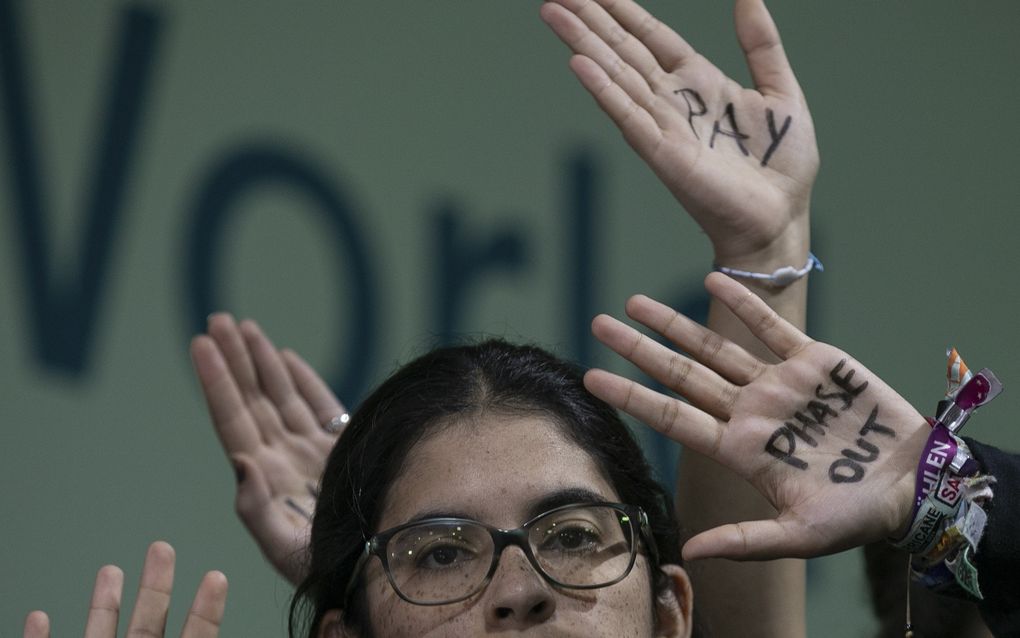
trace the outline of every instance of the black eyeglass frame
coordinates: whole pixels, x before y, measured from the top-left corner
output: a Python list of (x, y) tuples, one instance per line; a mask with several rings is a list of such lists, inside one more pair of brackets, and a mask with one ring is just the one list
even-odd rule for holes
[[(354, 568), (344, 596), (348, 600), (366, 562), (373, 556), (378, 557), (389, 582), (395, 593), (406, 602), (422, 606), (436, 606), (456, 603), (467, 599), (484, 590), (494, 575), (504, 548), (511, 546), (519, 547), (537, 573), (554, 586), (571, 589), (583, 590), (604, 588), (619, 583), (629, 575), (636, 561), (639, 538), (643, 541), (648, 551), (651, 567), (657, 568), (659, 561), (657, 548), (647, 515), (641, 507), (621, 503), (603, 502), (582, 502), (560, 506), (537, 515), (515, 529), (509, 530), (493, 527), (472, 519), (456, 518), (435, 518), (413, 521), (378, 533), (369, 538)], [(478, 586), (466, 594), (454, 599), (432, 602), (422, 602), (411, 599), (402, 592), (396, 583), (389, 566), (385, 549), (392, 537), (406, 529), (427, 524), (468, 524), (483, 528), (489, 532), (493, 542), (492, 561), (487, 573)], [(530, 528), (538, 521), (550, 515), (564, 511), (590, 507), (608, 507), (627, 515), (630, 528), (631, 547), (628, 565), (620, 576), (606, 583), (591, 585), (573, 585), (560, 582), (545, 572), (534, 555), (529, 539)]]

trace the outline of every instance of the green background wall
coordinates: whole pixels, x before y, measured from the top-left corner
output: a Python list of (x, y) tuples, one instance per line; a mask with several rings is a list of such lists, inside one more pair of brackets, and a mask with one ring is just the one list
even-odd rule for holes
[[(178, 588), (170, 623), (177, 628), (203, 570), (221, 568), (232, 582), (224, 636), (281, 635), (290, 588), (274, 577), (232, 513), (233, 476), (218, 447), (189, 367), (187, 342), (209, 305), (259, 319), (278, 343), (295, 347), (342, 388), (365, 388), (451, 330), (537, 341), (568, 355), (627, 370), (583, 338), (588, 311), (620, 312), (626, 295), (640, 291), (695, 308), (711, 254), (701, 234), (630, 150), (566, 69), (567, 53), (538, 19), (538, 2), (73, 2), (0, 0), (3, 126), (0, 136), (0, 526), (0, 635), (16, 635), (27, 610), (49, 609), (57, 635), (73, 635), (82, 625), (95, 569), (111, 561), (124, 567), (132, 591), (148, 541), (164, 537), (178, 549)], [(827, 272), (812, 276), (811, 331), (853, 352), (927, 413), (942, 391), (943, 348), (955, 343), (973, 366), (991, 366), (1007, 385), (1007, 394), (974, 420), (970, 434), (1011, 449), (1020, 449), (1020, 431), (1014, 424), (1020, 368), (1015, 332), (1018, 217), (1020, 4), (1008, 1), (802, 2), (775, 0), (770, 5), (813, 111), (823, 162), (814, 197), (814, 247)], [(297, 164), (340, 198), (355, 233), (331, 223), (307, 189), (292, 182), (257, 181), (227, 206), (221, 241), (201, 251), (211, 227), (200, 196), (225, 164), (258, 153)], [(861, 637), (872, 628), (856, 552), (812, 562), (810, 633)], [(727, 2), (650, 0), (646, 5), (737, 79), (747, 81)], [(464, 294), (454, 300), (436, 259), (444, 236), (476, 251), (502, 236), (510, 243), (504, 267), (458, 283)], [(144, 60), (138, 102), (123, 96), (118, 106), (139, 106), (134, 138), (103, 134), (113, 68)], [(95, 218), (112, 223), (108, 246), (86, 237), (102, 143), (125, 159), (121, 200), (103, 199)], [(52, 297), (84, 303), (41, 310), (29, 302), (45, 288), (31, 277), (24, 248), (42, 235), (26, 233), (23, 215), (42, 224)], [(108, 261), (94, 291), (84, 288), (81, 261), (89, 246)], [(17, 193), (27, 171), (36, 171), (45, 205), (28, 210)], [(591, 206), (579, 207), (569, 193), (578, 165), (590, 171)], [(95, 311), (95, 324), (79, 333), (61, 333), (76, 322), (75, 308)], [(17, 100), (27, 108), (29, 123), (8, 127)], [(591, 236), (580, 242), (573, 221), (584, 214)], [(579, 283), (594, 296), (587, 306), (571, 300)], [(580, 281), (573, 271), (587, 253), (593, 266)], [(120, 48), (126, 32), (152, 50)], [(34, 154), (35, 166), (16, 151), (20, 138)], [(648, 437), (653, 458), (673, 455)], [(204, 283), (211, 290), (207, 303), (195, 294)], [(456, 231), (443, 236), (442, 218)]]

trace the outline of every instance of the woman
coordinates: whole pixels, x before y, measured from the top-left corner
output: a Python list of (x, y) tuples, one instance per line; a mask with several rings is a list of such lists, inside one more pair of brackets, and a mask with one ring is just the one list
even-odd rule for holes
[[(719, 527), (697, 536), (683, 546), (685, 558), (715, 556), (742, 559), (821, 555), (866, 542), (902, 537), (911, 522), (915, 467), (931, 428), (903, 398), (844, 352), (808, 338), (741, 285), (715, 272), (705, 285), (780, 361), (772, 365), (647, 297), (632, 298), (628, 313), (695, 357), (688, 360), (606, 315), (594, 319), (593, 330), (601, 341), (689, 400), (689, 404), (599, 369), (580, 378), (570, 367), (535, 349), (496, 342), (435, 351), (402, 368), (365, 401), (330, 456), (318, 498), (308, 570), (292, 611), (292, 627), (305, 599), (310, 609), (303, 632), (310, 636), (474, 635), (504, 631), (579, 632), (585, 635), (690, 636), (692, 629), (692, 592), (676, 553), (676, 524), (637, 447), (612, 410), (585, 390), (738, 472), (778, 509), (778, 518)], [(1018, 556), (990, 540), (983, 551), (984, 569), (998, 567), (992, 608), (1005, 636), (1016, 628), (1016, 596), (1008, 587)], [(158, 544), (149, 552), (156, 576), (143, 577), (145, 631), (161, 635), (172, 574), (172, 554)], [(215, 636), (226, 583), (214, 572), (203, 581), (184, 637)], [(775, 446), (776, 434), (790, 429), (801, 411), (817, 415), (814, 444)], [(1015, 485), (1016, 461), (982, 446), (975, 449), (976, 458)], [(97, 637), (114, 635), (118, 602), (93, 602)], [(1010, 539), (1017, 512), (1008, 509), (990, 525), (999, 541)], [(45, 618), (33, 613), (26, 624), (26, 638), (48, 636)], [(120, 584), (102, 587), (118, 600)], [(855, 444), (869, 453), (847, 452)], [(286, 434), (264, 430), (271, 439)]]
[[(633, 1), (560, 0), (542, 4), (541, 17), (574, 52), (570, 67), (638, 153), (700, 225), (712, 243), (718, 266), (767, 274), (783, 267), (801, 268), (808, 261), (810, 193), (819, 164), (811, 118), (772, 21), (761, 0), (735, 1), (736, 32), (756, 85), (752, 90), (739, 86)], [(324, 460), (336, 437), (322, 428), (346, 412), (309, 367), (291, 352), (277, 352), (252, 323), (237, 324), (227, 315), (212, 316), (207, 335), (193, 341), (192, 355), (216, 428), (240, 480), (237, 509), (271, 563), (295, 583), (304, 575), (299, 558), (307, 544), (309, 514), (315, 507), (311, 490), (321, 475)], [(797, 560), (743, 565), (726, 561), (701, 561), (691, 575), (709, 631), (732, 636), (748, 623), (762, 635), (791, 636), (804, 632), (804, 565)], [(743, 478), (692, 451), (683, 456), (678, 481), (684, 485), (677, 504), (686, 529), (696, 533), (730, 521), (770, 517), (775, 511)], [(780, 287), (748, 279), (748, 285), (782, 316), (803, 328), (807, 281), (803, 277)], [(772, 357), (721, 302), (711, 302), (708, 326), (763, 359)], [(725, 508), (695, 501), (695, 495), (725, 494)], [(713, 134), (713, 118), (692, 116), (703, 110), (721, 114), (721, 133)], [(727, 118), (737, 118), (748, 139), (736, 139)], [(735, 602), (753, 597), (761, 603), (750, 610)]]
[[(360, 541), (390, 530), (435, 509), (492, 526), (515, 528), (527, 522), (545, 491), (570, 479), (586, 484), (589, 501), (634, 501), (626, 479), (612, 479), (616, 463), (599, 463), (596, 449), (580, 445), (563, 419), (552, 418), (547, 406), (523, 403), (523, 414), (497, 410), (481, 424), (461, 416), (435, 420), (421, 430), (422, 448), (408, 449), (407, 466), (380, 485), (326, 472), (309, 567), (303, 563), (315, 486), (345, 410), (309, 368), (293, 353), (277, 352), (254, 325), (219, 315), (210, 320), (209, 337), (196, 338), (191, 351), (218, 431), (238, 474), (238, 511), (272, 563), (295, 581), (311, 569), (303, 591), (313, 596), (311, 629), (319, 632), (442, 633), (525, 621), (541, 629), (566, 617), (611, 632), (683, 634), (690, 631), (691, 600), (687, 577), (665, 547), (662, 574), (656, 577), (652, 534), (633, 529), (627, 541), (636, 565), (613, 584), (560, 577), (556, 570), (526, 558), (530, 543), (505, 549), (488, 586), (461, 601), (425, 606), (400, 578), (393, 587), (378, 557), (357, 558)], [(713, 375), (668, 351), (659, 350), (604, 316), (593, 325), (597, 336), (703, 410), (643, 391), (608, 373), (590, 373), (587, 386), (597, 396), (663, 429), (701, 455), (685, 454), (679, 503), (685, 527), (701, 533), (685, 544), (686, 555), (756, 558), (814, 555), (889, 535), (903, 524), (903, 504), (886, 487), (901, 487), (918, 454), (923, 420), (893, 392), (872, 377), (870, 394), (897, 418), (900, 436), (851, 498), (858, 508), (847, 510), (843, 492), (804, 477), (763, 454), (761, 436), (810, 392), (842, 353), (807, 340), (794, 326), (802, 326), (806, 278), (762, 284), (749, 280), (764, 304), (718, 278), (708, 280), (713, 297), (708, 326), (731, 341), (721, 340), (646, 299), (631, 300), (628, 314), (663, 333), (723, 376)], [(769, 15), (760, 0), (736, 0), (736, 31), (757, 88), (742, 89), (631, 1), (559, 0), (542, 5), (543, 20), (576, 52), (570, 66), (629, 141), (711, 238), (719, 267), (766, 275), (782, 268), (805, 272), (808, 261), (810, 191), (819, 164), (810, 117)], [(717, 563), (692, 575), (714, 634), (803, 635), (803, 565), (788, 562), (756, 564)], [(486, 488), (506, 488), (512, 477), (527, 477), (531, 490), (455, 495), (457, 502), (422, 502), (438, 490), (409, 490), (446, 471), (444, 489), (480, 483), (468, 478), (492, 471)], [(467, 440), (484, 452), (462, 467), (441, 455)], [(504, 591), (535, 593), (522, 607), (498, 603), (496, 597)], [(665, 509), (649, 504), (642, 508), (662, 536)], [(517, 455), (506, 433), (522, 431), (534, 437)], [(697, 495), (726, 494), (724, 508), (701, 507)], [(799, 460), (810, 464), (832, 451), (810, 450)], [(340, 513), (331, 532), (326, 502), (336, 504)], [(773, 521), (771, 507), (753, 488), (767, 494), (782, 515)], [(342, 481), (362, 489), (324, 494)], [(562, 461), (569, 472), (539, 480)], [(329, 462), (344, 469), (343, 445)], [(372, 503), (363, 501), (366, 488), (378, 490)], [(519, 464), (505, 467), (497, 461), (509, 458)], [(564, 585), (606, 585), (589, 590)], [(333, 546), (331, 533), (347, 539)]]
[[(771, 366), (645, 297), (632, 300), (631, 312), (648, 326), (670, 326), (662, 332), (687, 352), (714, 337), (719, 347), (701, 351), (699, 358), (723, 377), (671, 352), (609, 317), (598, 317), (593, 327), (599, 339), (690, 400), (688, 405), (603, 371), (591, 371), (583, 384), (580, 374), (540, 350), (497, 342), (434, 351), (410, 363), (387, 380), (357, 410), (326, 464), (312, 527), (309, 570), (292, 607), (292, 636), (392, 636), (471, 635), (510, 630), (575, 631), (584, 636), (689, 636), (692, 628), (690, 583), (679, 562), (676, 523), (636, 444), (612, 410), (584, 389), (740, 472), (778, 508), (780, 517), (711, 530), (687, 542), (684, 551), (690, 557), (766, 558), (819, 555), (900, 534), (910, 512), (913, 471), (928, 429), (923, 418), (897, 394), (843, 352), (808, 339), (733, 280), (715, 274), (706, 281), (710, 291), (783, 360)], [(896, 433), (872, 468), (849, 488), (779, 462), (762, 449), (771, 432), (812, 399), (837, 365), (861, 392), (827, 424), (829, 440), (797, 455), (804, 464), (828, 466), (836, 449), (847, 444), (875, 410)], [(489, 530), (524, 527), (523, 544), (496, 550)], [(293, 621), (306, 600), (309, 613), (300, 634)]]
[[(680, 567), (677, 527), (663, 489), (655, 482), (640, 450), (614, 411), (585, 391), (579, 372), (540, 349), (491, 341), (482, 344), (434, 350), (397, 371), (359, 407), (326, 464), (312, 528), (309, 573), (298, 589), (292, 622), (307, 598), (310, 614), (305, 635), (378, 635), (387, 636), (478, 635), (486, 631), (571, 628), (585, 635), (689, 635), (691, 604), (688, 579)], [(529, 529), (519, 545), (499, 551), (489, 530), (523, 527)], [(512, 537), (495, 536), (498, 542), (515, 542)]]
[[(295, 614), (308, 599), (307, 635), (471, 635), (500, 630), (583, 628), (586, 635), (686, 635), (691, 629), (691, 592), (675, 551), (675, 525), (626, 430), (609, 410), (582, 390), (580, 378), (542, 352), (498, 343), (434, 351), (397, 372), (358, 409), (327, 462), (313, 524), (309, 573), (299, 589)], [(771, 365), (651, 299), (636, 296), (628, 305), (629, 314), (698, 359), (692, 362), (605, 315), (592, 325), (598, 339), (689, 400), (682, 402), (601, 370), (589, 371), (584, 382), (590, 392), (737, 472), (770, 500), (780, 516), (719, 527), (690, 539), (683, 548), (686, 558), (720, 557), (748, 559), (819, 555), (902, 535), (911, 518), (914, 472), (929, 430), (925, 420), (901, 397), (846, 353), (809, 339), (733, 280), (715, 273), (706, 280), (707, 289), (781, 360)], [(649, 534), (638, 528), (616, 539), (629, 551), (610, 551), (597, 540), (606, 527), (589, 514), (568, 520), (567, 537), (531, 535), (529, 544), (493, 552), (486, 528), (513, 529), (558, 506), (608, 503), (635, 504), (649, 516)], [(564, 573), (543, 563), (543, 550), (556, 554), (575, 546), (603, 557), (636, 554), (635, 571), (614, 570), (604, 579), (588, 579), (593, 565)], [(769, 450), (775, 433), (808, 409), (831, 412), (815, 445)], [(860, 474), (832, 468), (864, 437), (872, 458), (857, 457)], [(575, 591), (569, 584), (605, 587)], [(289, 436), (284, 430), (266, 434), (271, 439)], [(457, 535), (468, 524), (477, 534)]]

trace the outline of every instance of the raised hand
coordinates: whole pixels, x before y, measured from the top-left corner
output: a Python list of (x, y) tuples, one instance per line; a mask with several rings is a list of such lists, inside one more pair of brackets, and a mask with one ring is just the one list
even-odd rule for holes
[[(149, 547), (143, 569), (136, 601), (125, 636), (164, 637), (173, 583), (175, 555), (172, 547), (164, 542), (156, 542)], [(116, 638), (124, 577), (122, 571), (116, 566), (109, 565), (100, 569), (97, 574), (84, 634), (86, 638)], [(227, 581), (222, 573), (214, 571), (206, 574), (200, 584), (181, 633), (182, 638), (216, 638), (226, 605)], [(23, 638), (50, 638), (50, 623), (46, 614), (37, 610), (26, 617)]]
[(209, 317), (208, 334), (195, 337), (191, 346), (192, 361), (208, 405), (213, 425), (237, 475), (236, 511), (270, 563), (291, 583), (299, 583), (305, 572), (305, 556), (319, 477), (347, 414), (345, 408), (311, 367), (292, 350), (278, 351), (252, 320), (238, 323), (229, 315), (222, 313)]
[(622, 132), (625, 138), (706, 232), (714, 245), (717, 263), (731, 267), (789, 265), (793, 254), (807, 255), (809, 196), (819, 163), (812, 121), (804, 97), (788, 63), (776, 27), (761, 0), (735, 0), (736, 33), (750, 69), (755, 88), (744, 88), (723, 73), (674, 32), (631, 0), (556, 0), (543, 3), (540, 14), (560, 39), (575, 52), (570, 68)]
[(584, 381), (592, 393), (674, 439), (733, 470), (759, 490), (780, 513), (774, 520), (745, 521), (710, 529), (689, 540), (684, 547), (684, 558), (720, 557), (742, 559), (819, 556), (898, 534), (909, 520), (915, 469), (929, 430), (923, 417), (902, 397), (851, 356), (834, 347), (808, 338), (740, 284), (717, 272), (706, 278), (706, 289), (726, 306), (781, 360), (770, 365), (677, 312), (644, 296), (633, 297), (627, 304), (627, 315), (667, 338), (694, 359), (679, 354), (605, 314), (594, 319), (593, 331), (599, 340), (690, 402), (660, 394), (632, 381), (601, 370), (591, 370)]

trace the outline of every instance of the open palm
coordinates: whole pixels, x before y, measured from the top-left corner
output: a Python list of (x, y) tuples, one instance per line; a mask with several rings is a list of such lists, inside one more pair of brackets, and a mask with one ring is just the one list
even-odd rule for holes
[(576, 53), (570, 68), (622, 132), (625, 138), (708, 234), (720, 263), (779, 250), (774, 244), (795, 225), (805, 235), (810, 193), (819, 162), (812, 121), (804, 97), (788, 62), (776, 28), (762, 0), (737, 0), (735, 6), (736, 32), (754, 82), (754, 88), (745, 88), (725, 75), (679, 36), (631, 0), (558, 0), (542, 4), (542, 17), (559, 38)]
[(739, 284), (717, 272), (705, 279), (708, 291), (729, 308), (781, 361), (770, 365), (658, 302), (638, 295), (627, 302), (628, 315), (670, 340), (693, 358), (676, 353), (621, 322), (604, 315), (594, 319), (593, 332), (605, 344), (690, 402), (667, 396), (611, 373), (595, 369), (587, 374), (586, 385), (596, 395), (683, 444), (732, 469), (758, 489), (780, 513), (774, 520), (746, 521), (709, 530), (690, 539), (683, 550), (687, 558), (714, 557), (761, 559), (823, 555), (896, 534), (908, 519), (916, 464), (929, 431), (924, 420), (909, 403), (861, 364), (837, 348), (812, 340), (775, 314), (767, 305)]
[(191, 356), (217, 434), (238, 475), (236, 510), (269, 562), (292, 583), (299, 583), (305, 571), (305, 557), (318, 484), (327, 457), (339, 434), (327, 427), (347, 411), (310, 365), (290, 350), (278, 351), (253, 321), (236, 322), (229, 314), (221, 313), (210, 317), (207, 335), (199, 335), (192, 341)]

